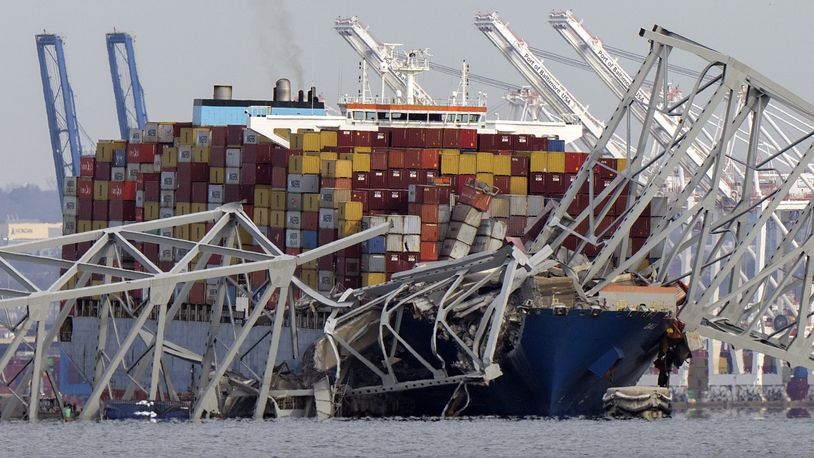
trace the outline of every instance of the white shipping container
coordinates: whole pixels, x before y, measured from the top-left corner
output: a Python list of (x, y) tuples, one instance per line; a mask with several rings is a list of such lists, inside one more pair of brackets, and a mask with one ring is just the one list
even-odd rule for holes
[(286, 211), (286, 229), (302, 229), (301, 223), (302, 217), (301, 212), (297, 211)]
[(409, 184), (411, 185), (408, 185), (408, 202), (411, 203), (416, 203), (417, 197), (417, 192), (418, 190), (417, 185), (413, 184)]
[(174, 139), (173, 125), (169, 123), (158, 123), (158, 142), (163, 143), (173, 143)]
[(475, 227), (479, 226), (481, 220), (482, 212), (466, 204), (457, 204), (453, 209), (451, 216), (451, 221), (463, 222)]
[(136, 193), (136, 201), (135, 199), (136, 204), (136, 208), (143, 208), (144, 204), (144, 191), (142, 190), (137, 190)]
[(493, 197), (490, 204), (489, 212), (492, 217), (499, 218), (507, 218), (511, 216), (510, 211), (510, 204), (509, 199), (505, 196), (498, 195)]
[(166, 208), (174, 208), (175, 202), (175, 191), (162, 190), (160, 193), (160, 203), (161, 207)]
[(174, 232), (172, 227), (168, 227), (170, 228), (161, 228), (159, 231), (159, 235), (163, 237), (173, 237), (173, 232)]
[(154, 143), (158, 142), (158, 124), (154, 122), (149, 122), (145, 124), (145, 126), (142, 135), (142, 143)]
[(319, 270), (318, 273), (318, 290), (324, 292), (329, 292), (333, 288), (335, 283), (334, 272), (329, 270)]
[(63, 226), (62, 224), (63, 235), (68, 235), (76, 233), (77, 225), (75, 216), (63, 215)]
[(301, 193), (319, 193), (319, 185), (320, 175), (312, 174), (304, 174), (302, 176)]
[(448, 257), (452, 259), (458, 259), (462, 258), (466, 256), (470, 253), (471, 247), (470, 245), (458, 240), (452, 239), (447, 239), (442, 243), (441, 256), (444, 257)]
[(159, 211), (159, 216), (161, 219), (168, 218), (175, 216), (174, 209), (172, 208), (160, 208)]
[(443, 204), (438, 206), (439, 212), (439, 223), (447, 223), (450, 221), (451, 217), (451, 212), (450, 208), (452, 208), (448, 205)]
[(388, 223), (387, 216), (363, 216), (361, 223), (362, 230), (366, 230), (379, 225)]
[(294, 229), (286, 229), (286, 248), (301, 248), (302, 242), (301, 234), (300, 230)]
[(136, 163), (134, 164), (128, 164), (126, 168), (126, 174), (125, 181), (136, 181), (138, 177), (138, 173), (141, 171), (140, 164)]
[(399, 234), (387, 234), (385, 242), (385, 250), (388, 252), (403, 252), (404, 248), (403, 240), (403, 236)]
[(222, 204), (222, 203), (213, 202), (209, 202), (207, 205), (207, 210), (209, 210), (209, 211), (218, 209)]
[(160, 244), (159, 247), (159, 261), (164, 261), (166, 262), (174, 260), (174, 250), (172, 246)]
[(404, 215), (404, 235), (421, 235), (421, 220), (420, 216), (412, 215)]
[(142, 143), (142, 139), (143, 135), (142, 130), (138, 128), (131, 128), (129, 132), (129, 137), (128, 139), (129, 143), (138, 144)]
[(161, 177), (160, 175), (161, 182), (160, 184), (161, 190), (176, 190), (176, 173), (169, 171), (165, 171), (161, 173)]
[(361, 261), (362, 265), (362, 270), (365, 272), (386, 272), (386, 266), (385, 255), (381, 254), (364, 254)]
[(666, 216), (668, 203), (667, 197), (661, 196), (659, 197), (653, 197), (650, 204), (650, 213), (651, 217), (661, 217)]
[(178, 162), (188, 163), (192, 161), (192, 153), (190, 145), (178, 145)]
[(194, 142), (196, 146), (202, 146), (206, 147), (211, 145), (211, 130), (198, 130), (196, 129)]
[(300, 193), (304, 192), (302, 189), (302, 174), (288, 174), (287, 179), (287, 191), (290, 192)]
[(63, 188), (63, 196), (77, 196), (77, 177), (71, 176), (69, 177), (64, 177)]
[(160, 171), (161, 170), (162, 156), (163, 153), (159, 153), (154, 156), (154, 160), (152, 165), (154, 170), (156, 171)]
[(243, 143), (246, 144), (257, 144), (258, 142), (259, 134), (258, 134), (254, 131), (248, 128), (247, 127), (244, 131)]
[(241, 167), (241, 150), (238, 148), (227, 148), (225, 151), (225, 155), (226, 167)]
[(302, 211), (302, 194), (296, 193), (290, 192), (292, 193), (287, 193), (286, 198), (287, 201), (286, 206), (286, 210), (297, 211)]
[[(154, 164), (140, 164), (139, 169), (140, 173), (154, 173), (156, 170)], [(160, 167), (158, 169), (160, 172)]]
[(224, 180), (226, 184), (232, 184), (236, 185), (240, 184), (240, 168), (228, 167), (225, 170), (225, 176)]
[(526, 216), (528, 213), (528, 203), (527, 196), (523, 195), (509, 195), (510, 211), (510, 216)]
[(123, 221), (117, 220), (112, 220), (108, 221), (108, 227), (110, 228), (122, 226), (124, 224)]
[(446, 239), (446, 236), (448, 232), (449, 226), (450, 223), (439, 223), (439, 239), (442, 240)]
[(180, 261), (185, 256), (186, 256), (189, 251), (189, 249), (183, 248), (175, 248), (175, 261)]
[(492, 225), (492, 229), (490, 234), (490, 238), (491, 237), (500, 241), (504, 240), (507, 234), (507, 223), (502, 220), (494, 220)]
[(545, 201), (543, 196), (535, 195), (528, 195), (527, 198), (527, 204), (528, 208), (527, 212), (527, 216), (539, 216), (543, 212)]
[(216, 203), (220, 204), (223, 203), (224, 193), (224, 185), (211, 185), (211, 183), (208, 187), (208, 202), (212, 203)]
[(421, 236), (419, 235), (403, 235), (404, 243), (404, 248), (406, 252), (412, 253), (416, 253), (420, 252)]
[(338, 212), (336, 210), (327, 208), (321, 208), (319, 212), (319, 229), (336, 229), (336, 225), (337, 217)]
[(78, 198), (75, 196), (65, 196), (63, 199), (63, 215), (76, 216), (78, 211)]
[(450, 223), (448, 232), (446, 238), (447, 240), (454, 239), (464, 242), (468, 245), (472, 244), (477, 233), (477, 228), (468, 224), (454, 221)]
[[(387, 220), (391, 225), (389, 232), (391, 234), (400, 234), (398, 235), (404, 234), (404, 219), (403, 215), (388, 215)], [(387, 251), (392, 251), (388, 249)]]

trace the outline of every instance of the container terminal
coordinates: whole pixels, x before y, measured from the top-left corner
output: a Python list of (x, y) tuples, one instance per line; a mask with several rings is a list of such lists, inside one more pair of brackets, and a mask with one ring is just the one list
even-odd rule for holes
[[(96, 141), (94, 154), (83, 155), (61, 37), (47, 33), (36, 37), (63, 216), (62, 235), (0, 246), (0, 266), (15, 283), (0, 289), (0, 305), (14, 317), (0, 359), (3, 386), (2, 418), (163, 419), (479, 415), (526, 416), (665, 416), (674, 401), (759, 401), (798, 405), (811, 400), (808, 378), (813, 367), (811, 325), (812, 143), (813, 106), (742, 62), (661, 27), (642, 30), (641, 68), (631, 76), (570, 11), (552, 12), (549, 22), (620, 101), (611, 118), (601, 121), (545, 65), (540, 53), (515, 34), (497, 13), (476, 13), (473, 23), (529, 84), (512, 94), (523, 115), (514, 120), (490, 119), (484, 99), (469, 97), (469, 82), (486, 78), (432, 63), (426, 49), (405, 50), (377, 41), (356, 17), (336, 19), (335, 30), (362, 58), (359, 95), (340, 100), (334, 115), (314, 87), (296, 88), (282, 77), (267, 97), (238, 101), (228, 85), (214, 85), (212, 98), (194, 100), (191, 122), (149, 121), (130, 35), (113, 32), (107, 39), (121, 138)], [(435, 100), (420, 86), (420, 75), (435, 67), (461, 75), (460, 87), (449, 100)], [(23, 265), (59, 268), (59, 278), (42, 289)], [(702, 66), (693, 70), (671, 64), (673, 55), (694, 57)], [(670, 72), (684, 73), (693, 83), (682, 90), (668, 83)], [(368, 69), (382, 82), (381, 96), (372, 96)], [(49, 365), (57, 341), (59, 365)]]

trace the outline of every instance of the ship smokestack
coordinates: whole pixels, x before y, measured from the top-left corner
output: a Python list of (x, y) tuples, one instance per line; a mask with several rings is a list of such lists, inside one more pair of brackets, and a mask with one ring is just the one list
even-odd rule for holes
[(304, 100), (305, 95), (303, 90), (299, 90), (298, 93), (298, 102), (302, 103)]
[(213, 99), (218, 100), (232, 100), (232, 85), (214, 85), (213, 92)]
[(285, 78), (277, 79), (274, 90), (273, 99), (274, 101), (287, 102), (291, 101), (291, 84), (289, 80)]

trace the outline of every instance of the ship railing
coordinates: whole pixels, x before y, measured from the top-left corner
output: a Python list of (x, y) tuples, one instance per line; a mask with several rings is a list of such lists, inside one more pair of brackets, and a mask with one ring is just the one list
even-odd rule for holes
[[(350, 96), (346, 95), (339, 100), (338, 104), (379, 104), (402, 105), (407, 104), (406, 98), (402, 97), (372, 97)], [(462, 102), (456, 98), (450, 98), (448, 99), (431, 99), (434, 105), (424, 104), (424, 105), (436, 107), (448, 107), (453, 106), (458, 107), (463, 106), (482, 107), (486, 107), (486, 101), (482, 98), (469, 98)]]

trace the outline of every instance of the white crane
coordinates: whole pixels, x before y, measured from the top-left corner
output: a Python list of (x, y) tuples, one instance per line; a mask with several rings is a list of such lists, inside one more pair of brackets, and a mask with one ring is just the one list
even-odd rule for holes
[[(582, 140), (590, 149), (595, 146), (605, 127), (604, 123), (588, 112), (587, 107), (578, 101), (562, 83), (546, 68), (541, 59), (532, 52), (524, 41), (515, 35), (508, 26), (494, 11), (490, 13), (479, 13), (475, 15), (475, 25), (498, 49), (544, 99), (548, 105), (568, 123), (580, 124), (584, 127)], [(606, 144), (607, 151), (615, 157), (624, 158), (630, 155), (625, 144), (616, 138)]]
[(354, 49), (357, 53), (367, 61), (369, 66), (377, 72), (388, 87), (396, 93), (404, 93), (408, 102), (424, 105), (434, 105), (435, 103), (429, 93), (420, 86), (415, 80), (415, 74), (429, 69), (429, 63), (426, 58), (429, 54), (424, 50), (412, 51), (403, 58), (398, 56), (396, 49), (399, 44), (381, 43), (376, 40), (364, 25), (362, 25), (355, 16), (348, 18), (337, 18), (334, 28)]

